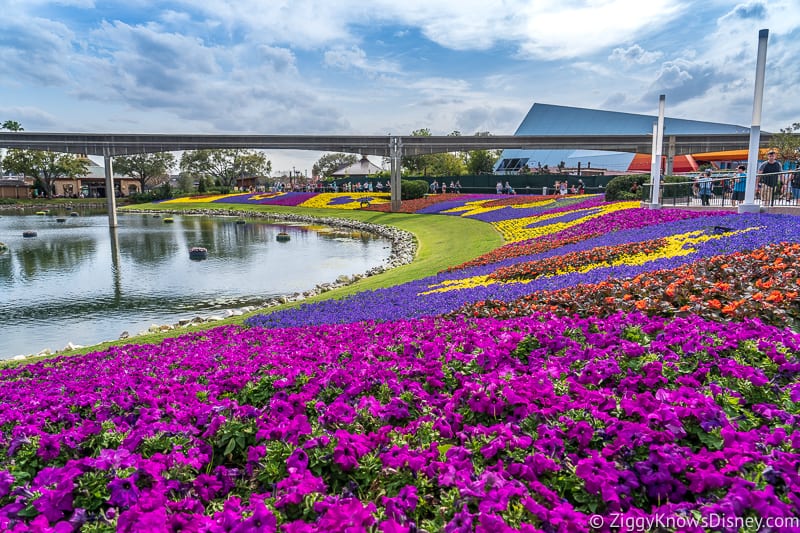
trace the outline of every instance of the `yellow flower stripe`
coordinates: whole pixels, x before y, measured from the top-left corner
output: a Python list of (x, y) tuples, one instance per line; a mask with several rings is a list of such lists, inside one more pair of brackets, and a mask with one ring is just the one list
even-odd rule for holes
[(535, 200), (522, 204), (509, 205), (491, 206), (485, 207), (484, 204), (497, 201), (495, 199), (485, 199), (465, 203), (463, 206), (455, 207), (441, 212), (443, 213), (457, 213), (461, 212), (459, 216), (466, 217), (507, 208), (519, 208), (542, 207), (556, 203), (554, 199), (543, 199)]
[[(505, 242), (518, 242), (559, 232), (587, 221), (613, 212), (628, 209), (638, 208), (640, 204), (637, 200), (628, 202), (619, 202), (602, 206), (587, 207), (587, 208), (553, 214), (536, 215), (522, 218), (505, 220), (492, 223), (503, 236)], [(586, 210), (586, 216), (567, 222), (557, 222), (539, 227), (527, 228), (530, 224)]]
[(213, 195), (198, 197), (184, 197), (167, 200), (160, 203), (204, 203), (217, 201), (217, 200), (233, 196), (241, 196), (247, 193), (235, 193), (233, 194), (227, 194)]
[[(390, 203), (390, 193), (356, 193), (320, 193), (298, 205), (297, 207), (316, 208), (348, 209), (352, 210), (361, 208), (360, 200), (363, 198), (371, 198), (370, 203), (375, 204), (383, 204)], [(341, 199), (345, 197), (349, 197), (353, 199), (346, 203), (342, 203), (330, 204), (334, 200)]]
[[(639, 253), (622, 256), (613, 261), (608, 262), (583, 265), (573, 268), (560, 269), (550, 275), (540, 276), (536, 279), (572, 273), (584, 273), (599, 268), (614, 266), (636, 266), (660, 259), (674, 257), (686, 256), (696, 252), (696, 245), (714, 239), (726, 238), (732, 235), (763, 229), (759, 227), (753, 227), (737, 231), (718, 235), (708, 234), (701, 230), (678, 234), (664, 238), (668, 242), (656, 252), (648, 254)], [(514, 280), (509, 281), (490, 279), (488, 275), (480, 275), (467, 278), (446, 281), (428, 286), (430, 290), (418, 294), (421, 295), (465, 289), (496, 284), (520, 283), (525, 284), (530, 283), (533, 279)]]

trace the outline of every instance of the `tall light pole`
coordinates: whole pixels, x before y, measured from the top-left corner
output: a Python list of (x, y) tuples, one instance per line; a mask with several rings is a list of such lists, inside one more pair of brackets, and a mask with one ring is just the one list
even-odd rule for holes
[(761, 29), (759, 35), (757, 54), (756, 73), (752, 119), (748, 152), (748, 163), (744, 203), (738, 206), (738, 213), (760, 212), (760, 207), (755, 204), (755, 191), (760, 140), (760, 130), (765, 74), (765, 69), (768, 33), (768, 29)]

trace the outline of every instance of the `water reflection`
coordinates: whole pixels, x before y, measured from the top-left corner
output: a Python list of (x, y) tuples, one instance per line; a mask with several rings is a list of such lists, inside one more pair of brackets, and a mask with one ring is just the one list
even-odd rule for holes
[[(340, 275), (362, 273), (383, 262), (390, 253), (389, 242), (361, 232), (333, 231), (328, 228), (249, 221), (242, 226), (233, 218), (216, 218), (200, 216), (176, 216), (172, 225), (150, 215), (120, 214), (118, 228), (109, 229), (106, 215), (70, 217), (60, 224), (54, 219), (61, 214), (13, 216), (0, 211), (0, 240), (10, 247), (0, 258), (0, 322), (4, 328), (0, 340), (0, 358), (39, 351), (46, 347), (58, 349), (70, 342), (86, 345), (118, 337), (124, 330), (134, 334), (154, 324), (174, 323), (183, 318), (214, 314), (225, 309), (261, 304), (278, 295), (305, 291), (320, 283), (333, 281)], [(191, 261), (188, 250), (195, 245), (209, 249), (207, 261)], [(279, 244), (275, 237), (280, 230), (290, 232), (291, 242)], [(35, 239), (24, 239), (21, 233), (27, 229), (39, 232)]]
[(122, 273), (119, 242), (118, 231), (117, 227), (109, 227), (109, 242), (111, 249), (112, 271), (114, 291), (114, 298), (115, 306), (118, 306), (121, 301), (122, 293)]

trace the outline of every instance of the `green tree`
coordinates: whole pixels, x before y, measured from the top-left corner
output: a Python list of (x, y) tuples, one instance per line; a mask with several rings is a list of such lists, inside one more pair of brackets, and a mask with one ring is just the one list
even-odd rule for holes
[(118, 174), (129, 176), (139, 181), (141, 193), (164, 182), (168, 177), (169, 171), (173, 169), (176, 161), (175, 157), (172, 153), (166, 152), (159, 153), (139, 154), (128, 156), (118, 156), (114, 158), (113, 168)]
[(231, 149), (214, 149), (210, 150), (185, 151), (181, 157), (180, 166), (183, 171), (199, 176), (208, 176), (219, 182), (221, 186), (230, 187), (235, 185), (237, 179), (252, 176), (266, 176), (271, 172), (272, 166), (263, 153), (253, 150)]
[[(18, 132), (19, 131), (24, 131), (24, 129), (19, 122), (11, 120), (6, 120), (0, 126), (0, 130), (5, 130)], [(0, 150), (0, 165), (2, 165), (3, 155), (2, 150)]]
[(424, 156), (426, 160), (427, 175), (434, 176), (456, 176), (464, 174), (465, 170), (464, 160), (460, 155), (453, 153), (437, 153)]
[(789, 161), (797, 161), (799, 156), (800, 146), (800, 122), (796, 122), (786, 128), (782, 128), (778, 134), (773, 135), (772, 142), (775, 147), (778, 151), (782, 160)]
[[(428, 160), (426, 159), (427, 155), (416, 155), (414, 156), (406, 156), (402, 157), (402, 165), (407, 171), (409, 175), (427, 175), (426, 167)], [(431, 136), (430, 130), (427, 127), (422, 129), (416, 130), (411, 133), (412, 136), (422, 136), (424, 137)]]
[(194, 188), (194, 177), (190, 173), (184, 172), (180, 172), (178, 179), (178, 187), (180, 191), (185, 192), (192, 192)]
[[(479, 174), (492, 173), (496, 162), (500, 156), (501, 150), (474, 150), (465, 153), (465, 163), (468, 174)], [(491, 136), (490, 132), (477, 132), (474, 136)]]
[(357, 155), (344, 153), (329, 153), (323, 155), (313, 166), (312, 174), (323, 177), (329, 177), (337, 170), (344, 166), (348, 166), (358, 162), (359, 159)]
[(3, 161), (3, 168), (8, 171), (35, 177), (37, 186), (41, 188), (46, 196), (53, 196), (55, 180), (61, 178), (73, 178), (87, 174), (89, 163), (87, 159), (70, 154), (64, 154), (34, 150), (15, 150), (9, 150)]
[(5, 120), (0, 128), (5, 130), (18, 132), (20, 131), (24, 131), (24, 129), (19, 122), (11, 120)]

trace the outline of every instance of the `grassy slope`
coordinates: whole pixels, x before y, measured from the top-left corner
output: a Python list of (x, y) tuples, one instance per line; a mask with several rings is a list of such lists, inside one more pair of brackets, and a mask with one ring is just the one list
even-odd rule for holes
[[(411, 263), (334, 290), (297, 302), (270, 308), (271, 311), (297, 306), (301, 303), (344, 297), (361, 291), (393, 286), (432, 275), (450, 266), (462, 263), (502, 245), (502, 237), (491, 225), (475, 220), (452, 216), (403, 214), (356, 210), (315, 209), (266, 206), (202, 203), (187, 204), (143, 204), (132, 207), (136, 209), (159, 210), (178, 213), (187, 210), (205, 209), (224, 210), (240, 213), (251, 212), (285, 214), (290, 213), (318, 217), (354, 219), (365, 222), (396, 227), (413, 233), (416, 237), (418, 246), (416, 259)], [(166, 338), (226, 324), (239, 324), (252, 314), (263, 314), (266, 310), (201, 325), (173, 330), (162, 333), (138, 336), (125, 340), (113, 341), (64, 353), (71, 355), (100, 350), (114, 345), (156, 343)], [(0, 367), (35, 361), (42, 358), (30, 358), (23, 361), (0, 361)]]

